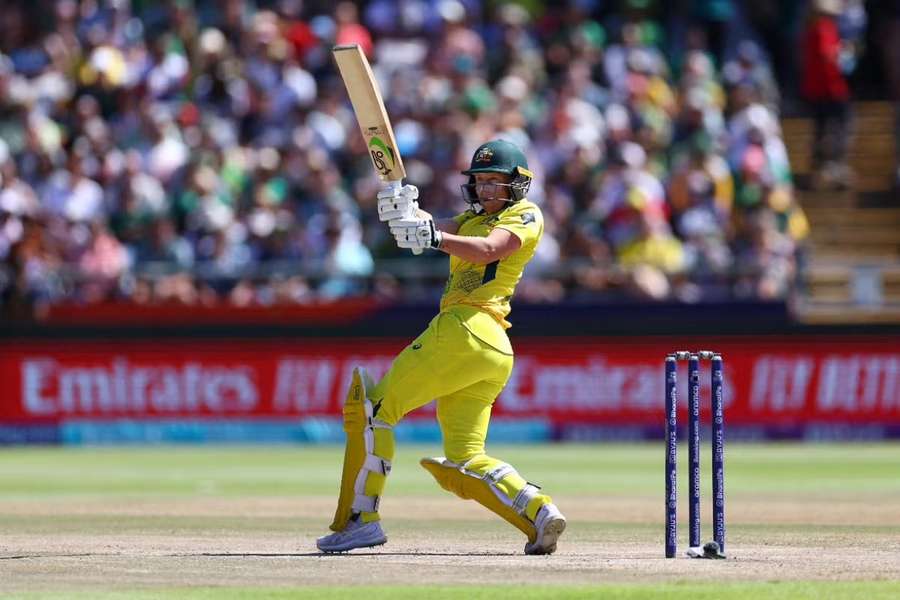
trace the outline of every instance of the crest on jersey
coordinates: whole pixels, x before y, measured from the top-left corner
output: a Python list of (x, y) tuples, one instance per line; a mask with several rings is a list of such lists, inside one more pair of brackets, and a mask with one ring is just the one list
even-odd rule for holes
[(493, 149), (488, 146), (483, 146), (478, 152), (475, 158), (475, 162), (490, 162), (492, 158), (494, 153)]
[(535, 217), (533, 213), (527, 212), (529, 213), (523, 213), (521, 216), (523, 224), (527, 224), (535, 222)]
[(454, 278), (455, 282), (454, 288), (468, 294), (478, 288), (482, 283), (482, 274), (473, 270), (457, 273)]

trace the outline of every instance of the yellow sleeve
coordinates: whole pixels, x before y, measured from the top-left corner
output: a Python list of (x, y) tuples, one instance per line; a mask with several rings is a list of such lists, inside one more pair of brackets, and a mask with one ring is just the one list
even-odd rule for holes
[(504, 211), (494, 226), (500, 228), (508, 230), (519, 238), (523, 247), (538, 241), (543, 231), (543, 217), (539, 208), (533, 203), (523, 200), (513, 205)]

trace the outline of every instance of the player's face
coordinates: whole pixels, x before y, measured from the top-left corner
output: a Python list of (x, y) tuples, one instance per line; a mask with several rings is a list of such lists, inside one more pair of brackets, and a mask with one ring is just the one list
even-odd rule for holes
[(504, 208), (511, 197), (511, 193), (509, 185), (511, 178), (509, 175), (498, 173), (479, 173), (475, 175), (475, 191), (481, 204), (484, 208), (485, 212), (489, 214), (495, 213)]

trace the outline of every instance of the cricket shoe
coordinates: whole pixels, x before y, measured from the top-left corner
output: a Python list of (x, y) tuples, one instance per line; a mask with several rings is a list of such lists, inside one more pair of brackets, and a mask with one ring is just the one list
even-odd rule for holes
[(387, 538), (379, 521), (364, 523), (358, 520), (350, 520), (344, 530), (318, 538), (316, 544), (320, 552), (329, 553), (344, 552), (354, 549), (372, 547), (386, 544)]
[(526, 543), (524, 550), (525, 555), (546, 555), (554, 553), (557, 548), (557, 541), (566, 528), (566, 518), (553, 503), (542, 505), (536, 516), (535, 525), (537, 534), (535, 543)]

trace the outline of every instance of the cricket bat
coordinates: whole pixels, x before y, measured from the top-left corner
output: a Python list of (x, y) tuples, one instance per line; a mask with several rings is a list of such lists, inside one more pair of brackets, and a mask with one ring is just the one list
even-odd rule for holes
[[(387, 112), (378, 85), (366, 56), (357, 44), (335, 46), (332, 52), (349, 96), (374, 167), (381, 181), (398, 192), (402, 186), (402, 181), (406, 174)], [(422, 250), (414, 250), (414, 254), (420, 254)], [(411, 218), (415, 215), (406, 215)]]

